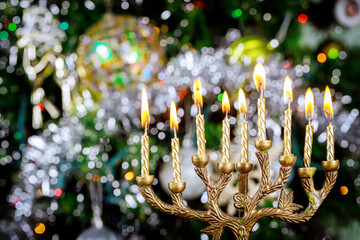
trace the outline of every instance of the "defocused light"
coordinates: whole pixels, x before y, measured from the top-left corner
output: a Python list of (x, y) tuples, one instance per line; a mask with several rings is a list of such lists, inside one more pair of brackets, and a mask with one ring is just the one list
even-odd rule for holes
[(348, 188), (345, 186), (341, 186), (340, 189), (340, 194), (343, 195), (347, 195), (348, 193)]
[(107, 44), (101, 42), (97, 42), (94, 47), (95, 53), (99, 56), (102, 61), (107, 61), (111, 59), (112, 55), (112, 53), (110, 49)]
[(130, 181), (134, 179), (134, 172), (130, 171), (125, 174), (125, 179), (128, 181)]
[(319, 63), (324, 63), (327, 59), (326, 55), (324, 53), (320, 53), (317, 55), (317, 59)]
[(308, 20), (308, 16), (305, 14), (300, 14), (298, 17), (298, 22), (302, 24), (305, 24)]
[(235, 18), (239, 18), (242, 14), (243, 13), (241, 9), (237, 9), (232, 12), (232, 17)]
[(40, 109), (40, 111), (43, 111), (44, 109), (44, 105), (40, 103), (41, 104), (37, 104), (37, 105)]
[(330, 48), (328, 52), (328, 56), (330, 59), (334, 59), (338, 58), (339, 54), (339, 53), (338, 49), (334, 48)]
[(217, 97), (218, 101), (222, 101), (223, 95), (223, 93), (220, 93)]
[(11, 31), (15, 31), (17, 29), (17, 25), (15, 23), (11, 23), (8, 25), (8, 29)]
[(94, 182), (98, 182), (100, 180), (100, 176), (97, 174), (93, 176), (93, 180)]
[(35, 225), (35, 233), (39, 234), (43, 234), (45, 232), (46, 228), (44, 224), (43, 223), (39, 223)]
[(0, 34), (0, 40), (4, 40), (8, 39), (9, 35), (8, 32), (4, 31), (1, 31)]
[(67, 22), (62, 22), (60, 25), (60, 29), (64, 31), (68, 29), (69, 25)]
[(58, 188), (56, 190), (55, 188), (54, 194), (56, 197), (60, 197), (61, 196), (63, 192), (62, 189)]

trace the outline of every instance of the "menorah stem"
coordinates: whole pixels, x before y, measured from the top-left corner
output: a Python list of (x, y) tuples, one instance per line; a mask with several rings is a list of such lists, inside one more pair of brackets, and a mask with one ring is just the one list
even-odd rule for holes
[(247, 194), (248, 184), (248, 173), (239, 173), (238, 175), (238, 179), (239, 193), (243, 194)]

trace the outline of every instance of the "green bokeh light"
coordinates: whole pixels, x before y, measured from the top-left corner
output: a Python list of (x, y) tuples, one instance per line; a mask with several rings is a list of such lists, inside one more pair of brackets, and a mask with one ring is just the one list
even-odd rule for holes
[(18, 140), (21, 139), (22, 135), (19, 131), (18, 131), (14, 133), (14, 138)]
[(334, 48), (330, 48), (328, 52), (328, 56), (330, 59), (334, 59), (338, 58), (339, 54), (339, 53), (338, 49)]
[(128, 58), (128, 62), (131, 64), (136, 63), (140, 60), (140, 52), (137, 50), (132, 50)]
[(223, 97), (223, 93), (220, 93), (217, 97), (220, 102), (221, 102)]
[(127, 35), (127, 38), (130, 39), (134, 39), (136, 36), (137, 35), (133, 32), (129, 32)]
[(17, 25), (15, 23), (11, 23), (8, 25), (8, 29), (11, 31), (15, 31), (17, 29)]
[(0, 40), (5, 40), (9, 38), (9, 36), (8, 32), (4, 31), (1, 31), (0, 34)]
[(112, 52), (108, 45), (106, 43), (98, 42), (97, 42), (94, 47), (95, 53), (99, 56), (102, 61), (107, 61), (111, 59), (112, 57)]
[(243, 13), (241, 9), (237, 9), (232, 12), (232, 17), (235, 18), (239, 18), (242, 14)]
[(60, 29), (64, 31), (68, 29), (69, 25), (67, 22), (62, 22), (60, 25)]

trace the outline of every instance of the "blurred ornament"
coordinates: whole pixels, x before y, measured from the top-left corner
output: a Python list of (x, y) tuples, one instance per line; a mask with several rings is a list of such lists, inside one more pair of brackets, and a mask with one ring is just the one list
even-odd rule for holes
[(33, 105), (33, 128), (40, 128), (42, 125), (42, 111), (39, 105), (41, 104), (49, 113), (52, 118), (57, 118), (60, 114), (58, 108), (46, 98), (44, 89), (41, 87), (45, 78), (49, 76), (52, 72), (52, 67), (55, 62), (56, 57), (62, 50), (61, 43), (65, 38), (65, 33), (59, 28), (60, 22), (54, 18), (52, 13), (45, 7), (32, 6), (32, 7), (25, 9), (23, 15), (23, 26), (16, 31), (16, 33), (19, 38), (17, 44), (20, 49), (23, 49), (23, 67), (29, 79), (32, 83), (33, 90), (32, 88), (31, 102)]
[(89, 28), (87, 32), (81, 37), (79, 46), (77, 52), (78, 56), (77, 65), (77, 69), (80, 79), (80, 90), (88, 89), (95, 94), (97, 98), (103, 98), (102, 93), (108, 91), (121, 90), (129, 87), (133, 87), (140, 83), (150, 83), (156, 81), (157, 74), (161, 69), (165, 58), (164, 49), (160, 46), (158, 33), (153, 29), (156, 27), (133, 16), (118, 16), (111, 14), (107, 14), (99, 22)]
[(268, 46), (268, 42), (266, 40), (256, 36), (244, 36), (236, 41), (230, 46), (231, 52), (229, 55), (229, 62), (232, 63), (238, 63), (236, 62), (242, 63), (248, 66), (257, 62), (258, 58), (262, 58), (264, 62), (267, 58), (270, 53)]
[(105, 227), (98, 228), (96, 227), (91, 227), (80, 234), (80, 236), (76, 239), (79, 240), (120, 240), (123, 238), (118, 238), (112, 231)]
[[(182, 146), (180, 150), (181, 162), (182, 178), (183, 181), (192, 184), (187, 184), (186, 188), (182, 194), (184, 199), (188, 201), (198, 199), (201, 195), (206, 189), (200, 178), (193, 173), (194, 166), (191, 160), (193, 156), (197, 154), (197, 150), (193, 146), (191, 140), (187, 138), (183, 140)], [(160, 169), (159, 176), (161, 186), (170, 196), (171, 192), (168, 188), (168, 182), (173, 181), (172, 176), (173, 169), (172, 166), (172, 159), (167, 162), (162, 164)], [(210, 168), (212, 169), (210, 164), (209, 166)]]
[(345, 27), (352, 27), (356, 26), (360, 24), (360, 0), (338, 0), (335, 4), (334, 11), (335, 17), (338, 22)]

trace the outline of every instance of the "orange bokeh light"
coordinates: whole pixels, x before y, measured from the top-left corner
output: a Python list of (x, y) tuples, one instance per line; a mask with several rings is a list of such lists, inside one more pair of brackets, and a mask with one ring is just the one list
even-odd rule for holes
[(35, 225), (35, 229), (34, 230), (36, 234), (43, 234), (45, 232), (46, 228), (44, 224), (43, 223), (39, 223)]
[(319, 53), (317, 56), (317, 61), (320, 63), (324, 63), (327, 59), (326, 55), (323, 53)]
[(348, 193), (348, 188), (345, 186), (341, 186), (340, 189), (340, 194), (343, 195), (347, 195)]
[(135, 176), (134, 173), (135, 172), (130, 171), (125, 174), (125, 178), (128, 182), (129, 181), (133, 180)]
[(302, 24), (305, 24), (308, 20), (308, 16), (305, 14), (299, 14), (298, 17), (298, 22)]

